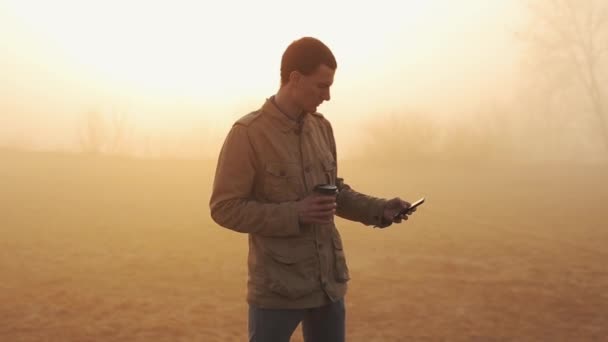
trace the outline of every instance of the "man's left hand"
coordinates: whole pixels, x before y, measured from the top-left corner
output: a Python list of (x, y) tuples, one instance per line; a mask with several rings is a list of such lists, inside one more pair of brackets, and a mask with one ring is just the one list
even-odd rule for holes
[(388, 200), (384, 208), (383, 216), (384, 220), (382, 221), (389, 223), (400, 223), (405, 220), (407, 220), (409, 215), (416, 211), (416, 207), (406, 213), (402, 215), (398, 214), (412, 205), (408, 202), (403, 200), (398, 197)]

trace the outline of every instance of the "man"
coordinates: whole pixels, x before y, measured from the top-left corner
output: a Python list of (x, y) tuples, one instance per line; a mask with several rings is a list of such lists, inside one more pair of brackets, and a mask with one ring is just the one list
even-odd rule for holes
[[(219, 225), (235, 231), (249, 234), (248, 279), (249, 341), (278, 342), (288, 341), (298, 324), (302, 321), (304, 338), (308, 342), (345, 341), (345, 318), (344, 297), (349, 274), (340, 236), (333, 220), (334, 214), (347, 219), (383, 228), (406, 219), (408, 215), (398, 215), (411, 204), (398, 198), (387, 200), (364, 195), (355, 191), (337, 177), (336, 146), (331, 125), (317, 110), (319, 104), (330, 100), (330, 90), (337, 64), (331, 50), (318, 39), (305, 37), (291, 43), (283, 54), (281, 64), (281, 86), (277, 93), (266, 101), (260, 109), (241, 118), (234, 124), (225, 141), (219, 157), (210, 204), (211, 216)], [(325, 183), (336, 185), (339, 191), (338, 196), (314, 194), (313, 187)]]

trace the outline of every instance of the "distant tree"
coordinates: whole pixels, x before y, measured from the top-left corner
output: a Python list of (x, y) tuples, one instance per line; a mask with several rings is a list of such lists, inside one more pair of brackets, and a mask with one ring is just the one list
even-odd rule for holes
[[(546, 98), (551, 99), (559, 98), (561, 102), (569, 102), (562, 98), (567, 95), (572, 99), (576, 97), (583, 101), (572, 100), (568, 103), (575, 103), (579, 106), (584, 106), (592, 116), (587, 118), (591, 130), (595, 128), (608, 152), (608, 112), (606, 100), (607, 83), (608, 23), (608, 0), (525, 0), (530, 10), (531, 19), (526, 28), (519, 36), (527, 44), (531, 65), (534, 71), (541, 74), (548, 91)], [(576, 120), (586, 120), (580, 116), (584, 108), (578, 107), (576, 111)]]
[(131, 141), (133, 133), (133, 125), (129, 122), (127, 112), (114, 112), (111, 117), (111, 121), (108, 123), (106, 118), (98, 111), (90, 111), (85, 114), (84, 123), (80, 132), (80, 146), (82, 152), (90, 154), (99, 154), (104, 153), (118, 155), (131, 153)]
[(423, 115), (413, 112), (405, 111), (400, 114), (393, 113), (389, 115), (376, 115), (362, 123), (363, 127), (358, 149), (360, 154), (355, 157), (372, 160), (385, 161), (411, 161), (426, 160), (436, 158), (440, 138), (442, 132), (437, 122)]
[(83, 127), (80, 131), (80, 143), (81, 151), (88, 154), (98, 154), (102, 153), (105, 146), (106, 135), (104, 117), (97, 111), (90, 111), (85, 114)]
[(112, 125), (109, 139), (108, 153), (113, 154), (129, 154), (131, 151), (131, 141), (133, 134), (133, 124), (129, 121), (127, 113), (123, 111), (117, 112), (112, 116)]
[(469, 113), (441, 118), (436, 113), (430, 112), (419, 113), (405, 110), (399, 114), (394, 113), (390, 115), (376, 115), (362, 123), (361, 135), (358, 148), (359, 153), (356, 157), (369, 160), (397, 162), (444, 162), (467, 163), (485, 163), (511, 161), (521, 157), (513, 154), (518, 150), (515, 145), (514, 129), (508, 109), (490, 100), (480, 104), (478, 108)]

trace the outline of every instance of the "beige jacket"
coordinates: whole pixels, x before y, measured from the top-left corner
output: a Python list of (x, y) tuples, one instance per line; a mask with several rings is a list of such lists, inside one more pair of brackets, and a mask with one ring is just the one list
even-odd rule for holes
[(211, 216), (219, 225), (235, 231), (249, 234), (248, 279), (248, 302), (263, 308), (279, 308), (283, 309), (316, 307), (341, 298), (345, 295), (349, 275), (341, 239), (335, 224), (321, 225), (305, 225), (299, 223), (295, 205), (296, 201), (308, 195), (316, 184), (329, 183), (337, 185), (340, 191), (337, 200), (337, 216), (369, 225), (381, 225), (383, 210), (386, 200), (357, 193), (337, 177), (336, 148), (332, 128), (329, 122), (319, 113), (305, 115), (300, 124), (281, 113), (271, 100), (267, 100), (262, 108), (243, 117), (234, 124), (225, 141), (219, 157), (210, 202)]

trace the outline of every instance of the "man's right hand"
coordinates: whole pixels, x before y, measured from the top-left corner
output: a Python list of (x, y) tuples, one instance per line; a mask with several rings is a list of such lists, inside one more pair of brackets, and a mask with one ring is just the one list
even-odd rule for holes
[(330, 195), (331, 196), (315, 194), (312, 194), (296, 202), (296, 208), (300, 223), (305, 224), (328, 224), (332, 222), (335, 214), (337, 205), (336, 202), (336, 196)]

